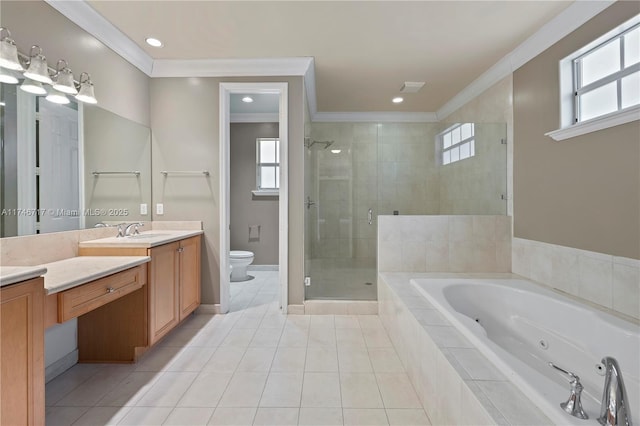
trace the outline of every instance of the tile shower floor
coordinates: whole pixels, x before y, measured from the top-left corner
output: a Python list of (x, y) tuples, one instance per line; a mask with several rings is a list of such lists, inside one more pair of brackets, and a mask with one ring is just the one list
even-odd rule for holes
[(254, 280), (232, 284), (232, 312), (226, 315), (193, 315), (144, 356), (139, 363), (130, 365), (96, 364), (78, 364), (46, 385), (46, 425), (252, 425), (425, 425), (429, 421), (378, 316), (282, 316), (277, 301), (277, 272), (253, 272)]

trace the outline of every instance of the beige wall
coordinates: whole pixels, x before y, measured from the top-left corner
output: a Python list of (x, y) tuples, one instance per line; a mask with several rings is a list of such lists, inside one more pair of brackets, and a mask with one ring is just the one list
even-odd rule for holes
[[(230, 200), (230, 244), (231, 250), (247, 250), (254, 253), (254, 265), (278, 265), (279, 232), (278, 197), (254, 197), (251, 191), (256, 190), (256, 138), (277, 138), (279, 133), (278, 123), (232, 123), (230, 127)], [(249, 227), (254, 227), (250, 238)]]
[(38, 45), (43, 48), (43, 52), (50, 66), (54, 67), (59, 59), (66, 59), (77, 80), (81, 72), (88, 72), (91, 76), (100, 107), (142, 124), (149, 126), (149, 84), (150, 78), (65, 17), (43, 1), (4, 1), (0, 2), (0, 21), (2, 26), (9, 29), (20, 51), (28, 55), (31, 45)]
[(575, 31), (517, 70), (513, 75), (514, 97), (514, 236), (521, 238), (636, 259), (640, 259), (640, 145), (638, 141), (640, 126), (638, 121), (557, 142), (543, 134), (559, 127), (558, 61), (638, 13), (638, 2), (617, 2)]
[[(304, 215), (303, 211), (304, 181), (304, 156), (303, 82), (302, 77), (242, 78), (154, 78), (151, 83), (151, 109), (153, 184), (153, 203), (164, 203), (164, 216), (153, 215), (155, 220), (202, 220), (205, 233), (203, 248), (202, 275), (202, 302), (206, 304), (220, 303), (219, 281), (219, 218), (220, 214), (219, 173), (219, 82), (288, 82), (289, 132), (289, 242), (289, 304), (301, 304), (303, 300), (303, 245)], [(209, 170), (210, 176), (169, 177), (163, 178), (154, 174), (161, 170)]]

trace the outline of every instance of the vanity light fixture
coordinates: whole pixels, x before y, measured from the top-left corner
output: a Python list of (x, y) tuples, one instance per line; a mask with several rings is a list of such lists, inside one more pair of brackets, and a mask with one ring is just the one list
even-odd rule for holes
[[(47, 95), (47, 90), (42, 83), (54, 86), (46, 99), (52, 102), (66, 104), (71, 101), (65, 95), (74, 95), (78, 101), (93, 104), (97, 103), (92, 82), (89, 73), (83, 72), (80, 76), (79, 81), (75, 81), (73, 74), (66, 60), (60, 59), (55, 70), (48, 67), (46, 59), (40, 46), (33, 45), (28, 56), (18, 51), (15, 42), (10, 36), (10, 31), (6, 28), (0, 26), (0, 82), (10, 84), (18, 84), (21, 78), (25, 79), (20, 86), (20, 90), (37, 95)], [(28, 65), (25, 72), (23, 63)]]
[[(24, 70), (19, 60), (17, 47), (14, 41), (11, 37), (10, 31), (4, 27), (0, 27), (0, 67), (11, 70), (22, 71)], [(7, 33), (3, 38), (2, 35), (3, 32)]]
[(403, 98), (401, 97), (394, 97), (392, 100), (392, 102), (398, 104), (403, 102)]
[(47, 92), (40, 81), (35, 81), (28, 78), (21, 84), (20, 89), (28, 93), (39, 95), (45, 95)]
[(242, 98), (242, 101), (246, 103), (250, 103), (254, 102), (254, 99), (253, 98), (249, 96), (246, 96)]
[(56, 73), (54, 77), (55, 79), (53, 83), (53, 89), (66, 94), (76, 95), (78, 91), (75, 86), (74, 77), (72, 72), (68, 66), (66, 60), (59, 60), (57, 64), (57, 68)]
[(94, 104), (98, 103), (95, 97), (93, 84), (88, 73), (84, 72), (80, 76), (80, 86), (78, 94), (74, 97), (78, 100), (84, 103)]
[(16, 76), (14, 71), (0, 67), (0, 81), (1, 83), (12, 84), (16, 84), (20, 81), (19, 80)]
[(149, 37), (145, 39), (146, 43), (153, 47), (163, 47), (163, 43), (158, 39), (151, 37)]
[(46, 97), (45, 99), (50, 102), (57, 104), (68, 104), (71, 102), (70, 101), (65, 94), (53, 88)]
[(338, 154), (342, 151), (339, 149), (333, 149), (332, 148), (331, 153), (336, 154)]
[(27, 69), (24, 73), (24, 76), (38, 82), (49, 84), (53, 83), (50, 77), (46, 57), (42, 53), (42, 48), (34, 44), (31, 48), (29, 59), (29, 65)]

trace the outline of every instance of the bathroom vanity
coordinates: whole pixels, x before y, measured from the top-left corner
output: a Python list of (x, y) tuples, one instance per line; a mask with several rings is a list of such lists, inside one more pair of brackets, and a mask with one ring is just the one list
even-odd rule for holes
[(107, 238), (81, 242), (79, 248), (79, 256), (149, 256), (151, 260), (147, 265), (148, 284), (147, 288), (148, 330), (148, 346), (153, 345), (196, 309), (200, 303), (200, 273), (201, 251), (201, 230), (189, 231), (154, 231), (127, 238)]
[[(127, 363), (136, 362), (141, 355), (196, 309), (200, 303), (201, 229), (183, 231), (155, 230), (124, 238), (109, 237), (74, 243), (72, 256), (36, 266), (0, 266), (1, 339), (0, 350), (0, 424), (41, 425), (45, 420), (45, 329), (77, 319), (77, 358), (79, 362), (106, 362)], [(13, 241), (15, 254), (25, 256), (34, 237), (24, 237), (26, 242)], [(52, 239), (56, 251), (72, 248), (60, 243), (65, 237), (61, 234), (56, 237), (39, 236), (38, 241)], [(54, 247), (45, 244), (38, 247), (43, 253)], [(4, 258), (7, 263), (14, 259), (6, 252)]]

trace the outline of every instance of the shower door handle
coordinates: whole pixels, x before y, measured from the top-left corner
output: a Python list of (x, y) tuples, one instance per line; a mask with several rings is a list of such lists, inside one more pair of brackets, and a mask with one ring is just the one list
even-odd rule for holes
[(368, 224), (371, 225), (372, 225), (373, 214), (373, 210), (370, 208), (368, 211)]

